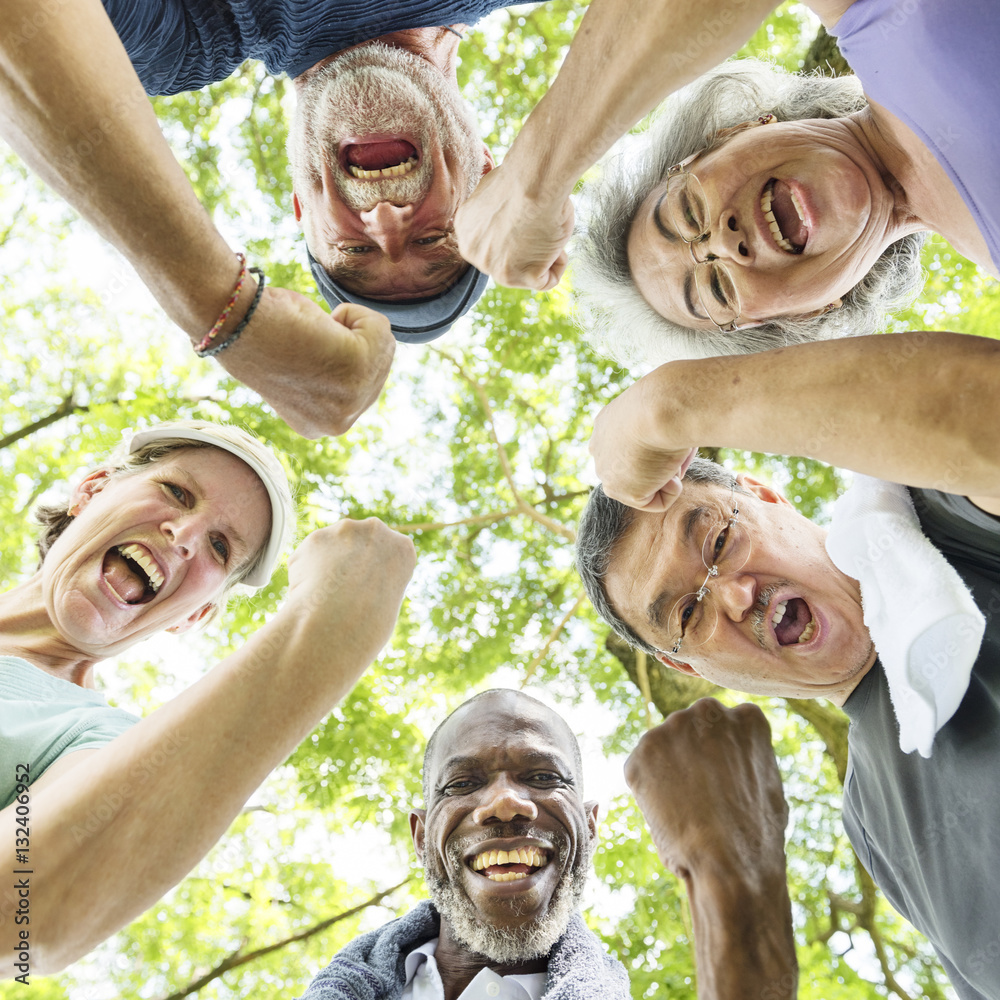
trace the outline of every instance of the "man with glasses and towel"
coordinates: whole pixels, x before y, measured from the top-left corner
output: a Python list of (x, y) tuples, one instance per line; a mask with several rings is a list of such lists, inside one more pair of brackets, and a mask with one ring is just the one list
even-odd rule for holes
[[(996, 883), (982, 871), (1000, 852), (1000, 799), (992, 793), (1000, 747), (1000, 406), (995, 389), (1000, 375), (1000, 344), (984, 338), (921, 332), (804, 345), (747, 356), (669, 363), (640, 379), (599, 415), (591, 445), (600, 480), (581, 522), (576, 561), (597, 611), (618, 633), (668, 666), (750, 694), (826, 698), (850, 716), (850, 757), (844, 792), (844, 825), (862, 862), (893, 905), (932, 941), (961, 999), (1000, 997), (1000, 943)], [(857, 472), (853, 487), (834, 505), (830, 532), (807, 519), (774, 487), (694, 456), (698, 444), (811, 457)], [(768, 737), (759, 731), (746, 735), (747, 748)]]

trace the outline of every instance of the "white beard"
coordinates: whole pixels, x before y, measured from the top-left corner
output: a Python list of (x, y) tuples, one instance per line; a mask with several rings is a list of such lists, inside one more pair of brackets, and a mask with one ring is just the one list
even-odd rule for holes
[[(432, 182), (434, 148), (450, 151), (458, 160), (460, 171), (467, 181), (466, 197), (473, 190), (483, 171), (484, 153), (471, 107), (461, 99), (456, 87), (436, 67), (406, 50), (373, 42), (344, 53), (311, 74), (299, 92), (289, 140), (289, 151), (295, 187), (301, 198), (323, 174), (324, 163), (329, 163), (337, 190), (346, 205), (356, 211), (369, 210), (383, 200), (403, 205), (417, 203), (425, 196)], [(361, 181), (344, 174), (337, 159), (341, 145), (353, 137), (380, 133), (414, 135), (422, 145), (421, 163), (405, 176)]]
[[(582, 844), (571, 868), (563, 873), (545, 911), (532, 920), (514, 927), (499, 927), (486, 923), (458, 881), (451, 880), (436, 855), (425, 847), (424, 858), (425, 880), (434, 906), (449, 925), (456, 940), (475, 954), (502, 965), (512, 965), (546, 956), (565, 931), (573, 914), (578, 909), (590, 870), (593, 845), (589, 840)], [(471, 845), (462, 841), (452, 841), (446, 848), (449, 864), (456, 870), (460, 870)], [(568, 839), (559, 839), (553, 844), (557, 851), (548, 863), (561, 865), (570, 847)], [(530, 837), (531, 833), (520, 827), (513, 835)], [(496, 836), (508, 835), (497, 829)]]

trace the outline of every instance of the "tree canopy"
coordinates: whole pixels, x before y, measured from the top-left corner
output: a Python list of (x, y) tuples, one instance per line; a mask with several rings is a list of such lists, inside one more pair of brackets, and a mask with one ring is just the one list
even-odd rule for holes
[[(572, 277), (545, 296), (491, 286), (472, 314), (447, 336), (423, 348), (402, 346), (380, 402), (343, 438), (307, 441), (294, 434), (252, 393), (194, 357), (129, 268), (4, 148), (0, 189), (1, 376), (8, 387), (0, 413), (0, 479), (7, 502), (0, 516), (0, 579), (10, 587), (35, 566), (30, 508), (102, 457), (124, 428), (178, 416), (237, 421), (267, 439), (282, 456), (298, 493), (301, 534), (340, 518), (375, 515), (414, 538), (419, 562), (393, 641), (354, 691), (270, 778), (208, 858), (173, 892), (106, 945), (62, 975), (32, 981), (32, 1000), (101, 1000), (119, 996), (166, 1000), (298, 995), (341, 945), (425, 895), (409, 842), (407, 809), (420, 803), (419, 755), (431, 727), (472, 692), (491, 686), (528, 686), (563, 707), (575, 730), (599, 731), (600, 751), (618, 765), (644, 729), (708, 692), (733, 705), (746, 698), (692, 681), (627, 648), (595, 617), (571, 565), (575, 526), (594, 478), (585, 448), (596, 411), (637, 377), (592, 352), (573, 318)], [(838, 815), (846, 757), (846, 717), (826, 703), (757, 698), (770, 719), (793, 819), (788, 830), (789, 878), (804, 999), (952, 997), (930, 945), (884, 902), (850, 849)], [(286, 141), (290, 83), (249, 62), (230, 79), (201, 91), (153, 101), (165, 132), (223, 233), (264, 267), (271, 282), (315, 295), (292, 214)], [(586, 917), (630, 971), (634, 997), (683, 999), (697, 996), (690, 919), (682, 886), (661, 867), (631, 799), (618, 794), (605, 815)], [(460, 82), (498, 159), (554, 75), (586, 7), (573, 0), (500, 10), (471, 31), (461, 47)], [(149, 643), (101, 666), (97, 676), (113, 703), (148, 713), (177, 693), (269, 617), (286, 586), (283, 569), (258, 597), (237, 604), (202, 636)], [(994, 337), (1000, 312), (998, 287), (937, 236), (926, 245), (927, 286), (917, 304), (891, 321), (892, 330), (947, 329)], [(845, 480), (838, 471), (810, 459), (722, 452), (721, 461), (775, 479), (804, 514), (822, 519)], [(836, 62), (809, 12), (789, 3), (777, 10), (744, 50), (795, 67)], [(16, 984), (0, 987), (2, 998), (20, 996)]]

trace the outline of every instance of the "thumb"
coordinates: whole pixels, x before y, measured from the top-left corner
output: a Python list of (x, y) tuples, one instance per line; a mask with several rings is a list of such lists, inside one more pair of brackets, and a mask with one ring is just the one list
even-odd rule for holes
[(374, 320), (380, 320), (388, 325), (389, 321), (383, 314), (372, 308), (351, 302), (343, 302), (334, 309), (331, 315), (335, 321), (353, 330), (363, 326)]

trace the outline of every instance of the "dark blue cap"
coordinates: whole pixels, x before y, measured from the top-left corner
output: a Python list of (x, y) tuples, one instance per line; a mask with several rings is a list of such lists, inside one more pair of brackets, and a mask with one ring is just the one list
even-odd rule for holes
[(381, 301), (364, 297), (348, 291), (332, 278), (323, 266), (307, 251), (311, 270), (318, 287), (325, 300), (334, 308), (343, 302), (349, 302), (369, 307), (385, 315), (389, 320), (396, 340), (403, 343), (420, 344), (436, 339), (448, 331), (457, 319), (469, 311), (482, 295), (489, 277), (470, 265), (457, 282), (445, 291), (435, 296), (410, 302)]

